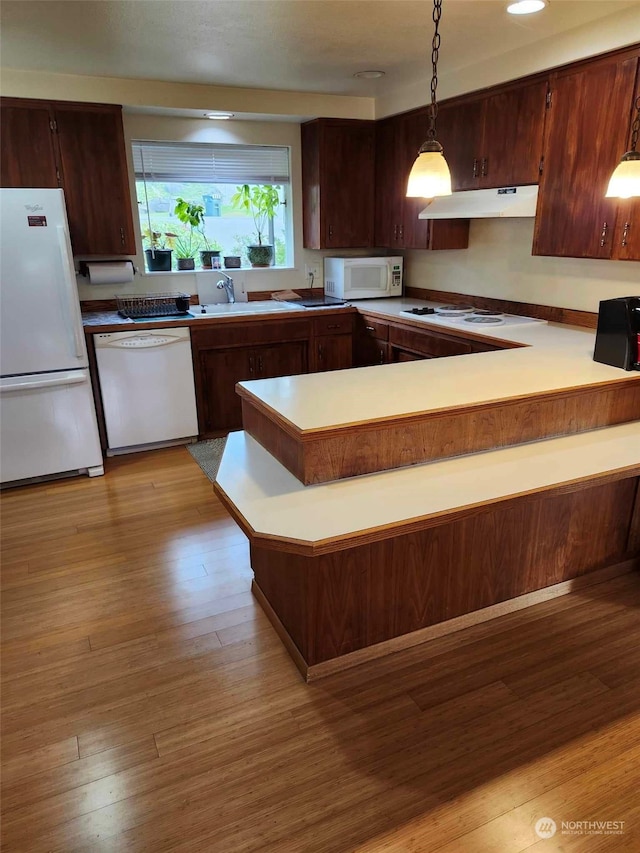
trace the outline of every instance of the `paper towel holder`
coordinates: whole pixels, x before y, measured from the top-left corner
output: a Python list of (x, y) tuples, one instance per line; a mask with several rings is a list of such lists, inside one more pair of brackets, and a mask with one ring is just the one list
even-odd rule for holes
[(78, 273), (83, 276), (89, 278), (89, 264), (96, 266), (103, 264), (110, 264), (116, 262), (121, 263), (127, 263), (131, 265), (134, 275), (139, 272), (131, 259), (110, 259), (106, 260), (89, 261), (83, 260), (79, 261), (78, 269)]

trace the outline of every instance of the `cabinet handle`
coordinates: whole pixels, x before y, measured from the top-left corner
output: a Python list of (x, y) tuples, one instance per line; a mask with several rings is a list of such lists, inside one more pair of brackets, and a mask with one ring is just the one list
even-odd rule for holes
[(251, 377), (255, 376), (254, 375), (254, 357), (250, 355), (249, 360), (249, 372)]
[(334, 329), (338, 329), (340, 328), (340, 324), (330, 324), (325, 327), (329, 330)]
[(624, 227), (621, 244), (623, 247), (627, 246), (627, 238), (632, 224), (628, 221), (624, 223)]
[(120, 228), (121, 243), (124, 247), (125, 243), (125, 232), (124, 227), (123, 227)]
[(484, 157), (486, 158), (482, 158), (481, 165), (481, 176), (485, 178), (488, 174), (488, 158)]
[(382, 348), (380, 348), (380, 359), (379, 363), (382, 364), (386, 363), (385, 362), (385, 356), (384, 349)]
[(369, 326), (365, 326), (365, 330), (370, 332), (374, 332), (375, 331), (374, 327)]
[(606, 245), (606, 239), (608, 228), (608, 224), (605, 220), (603, 223), (600, 241), (600, 246), (603, 247)]
[(398, 238), (398, 227), (397, 223), (394, 227), (394, 240), (397, 240)]
[(318, 356), (319, 360), (322, 360), (324, 356), (324, 349), (322, 344), (318, 344)]
[(329, 225), (328, 234), (329, 232), (329, 238), (332, 238), (333, 236), (333, 226), (331, 225)]
[(262, 375), (263, 373), (263, 360), (262, 356), (259, 356), (258, 361), (258, 375)]
[(399, 236), (400, 240), (403, 240), (404, 236), (404, 225), (400, 225), (399, 228)]
[(474, 157), (473, 164), (473, 178), (477, 178), (479, 176), (478, 173), (478, 159)]

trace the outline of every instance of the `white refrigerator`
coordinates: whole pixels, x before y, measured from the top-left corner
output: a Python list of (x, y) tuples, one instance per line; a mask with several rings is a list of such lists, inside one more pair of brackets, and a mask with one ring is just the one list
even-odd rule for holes
[(86, 473), (94, 477), (104, 472), (69, 234), (63, 191), (59, 189), (0, 189), (0, 483), (8, 483), (62, 473)]

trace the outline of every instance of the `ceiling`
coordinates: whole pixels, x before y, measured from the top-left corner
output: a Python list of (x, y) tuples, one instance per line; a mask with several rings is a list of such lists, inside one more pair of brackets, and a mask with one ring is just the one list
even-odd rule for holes
[[(241, 87), (336, 94), (374, 96), (424, 77), (429, 69), (433, 3), (428, 0), (173, 0), (5, 0), (0, 4), (2, 65), (9, 68), (88, 75), (147, 79)], [(553, 0), (545, 11), (522, 19), (507, 15), (504, 0), (447, 0), (443, 3), (441, 72), (445, 74), (529, 46), (637, 4), (629, 1)], [(375, 81), (355, 79), (354, 72), (367, 69), (381, 69), (387, 76)]]

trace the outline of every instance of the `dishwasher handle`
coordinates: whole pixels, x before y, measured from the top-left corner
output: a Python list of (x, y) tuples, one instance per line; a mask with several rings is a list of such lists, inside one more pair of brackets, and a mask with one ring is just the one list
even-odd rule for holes
[(115, 339), (109, 340), (112, 336), (108, 334), (102, 335), (97, 335), (95, 343), (97, 349), (102, 348), (125, 349), (146, 349), (164, 347), (181, 343), (187, 343), (188, 339), (167, 334), (163, 335), (151, 333), (146, 334), (142, 333), (141, 334), (123, 338), (119, 337)]

